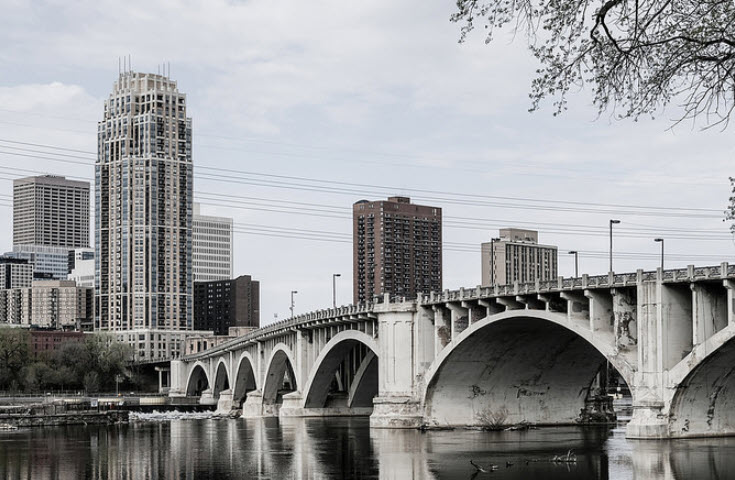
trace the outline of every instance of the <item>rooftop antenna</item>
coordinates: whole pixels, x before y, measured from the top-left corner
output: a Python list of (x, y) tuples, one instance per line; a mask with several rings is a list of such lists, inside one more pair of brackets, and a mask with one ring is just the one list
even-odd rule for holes
[(118, 70), (119, 78), (121, 75), (121, 57), (118, 57)]
[(133, 72), (132, 71), (131, 60), (131, 56), (129, 53), (128, 58), (128, 65), (129, 73)]
[(170, 62), (168, 62), (168, 76), (170, 79)]

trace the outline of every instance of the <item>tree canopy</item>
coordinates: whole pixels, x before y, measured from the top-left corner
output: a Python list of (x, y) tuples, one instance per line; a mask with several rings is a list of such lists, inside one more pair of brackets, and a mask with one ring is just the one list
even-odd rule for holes
[(541, 65), (531, 87), (531, 110), (536, 110), (547, 96), (554, 97), (555, 115), (566, 109), (568, 92), (588, 84), (593, 87), (593, 100), (600, 113), (611, 109), (616, 117), (636, 119), (642, 115), (654, 115), (673, 101), (683, 109), (675, 121), (701, 119), (707, 128), (716, 125), (727, 126), (735, 104), (735, 0), (457, 0), (458, 11), (450, 18), (461, 25), (461, 42), (480, 23), (487, 31), (486, 42), (490, 42), (497, 29), (508, 26), (527, 37), (529, 47)]

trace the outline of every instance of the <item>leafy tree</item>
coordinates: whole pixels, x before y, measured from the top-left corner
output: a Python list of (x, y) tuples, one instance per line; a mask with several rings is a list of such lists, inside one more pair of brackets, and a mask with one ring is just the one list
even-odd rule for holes
[(100, 390), (100, 377), (97, 371), (91, 371), (86, 373), (83, 380), (84, 388), (87, 394), (99, 392)]
[(588, 83), (593, 86), (595, 104), (601, 113), (610, 108), (621, 118), (637, 118), (642, 115), (653, 115), (672, 101), (681, 103), (683, 113), (676, 122), (703, 117), (706, 127), (720, 124), (725, 128), (735, 105), (735, 1), (726, 0), (457, 0), (458, 10), (450, 19), (461, 24), (461, 42), (481, 22), (487, 31), (486, 42), (491, 42), (496, 29), (509, 25), (517, 32), (525, 33), (530, 49), (541, 65), (531, 86), (532, 111), (538, 109), (540, 102), (548, 96), (554, 96), (555, 115), (567, 109), (567, 93)]
[(23, 368), (29, 363), (30, 355), (30, 339), (29, 332), (25, 330), (16, 328), (0, 328), (0, 388), (15, 390), (23, 383)]

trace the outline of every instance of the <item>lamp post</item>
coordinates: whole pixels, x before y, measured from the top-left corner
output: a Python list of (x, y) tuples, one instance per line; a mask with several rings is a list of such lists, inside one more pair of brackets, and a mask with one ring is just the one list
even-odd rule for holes
[(664, 268), (664, 239), (662, 238), (655, 238), (654, 241), (660, 243), (661, 245), (661, 269), (663, 272)]
[(332, 275), (333, 279), (333, 306), (336, 310), (336, 278), (341, 276), (341, 274), (337, 273), (335, 273)]
[(577, 278), (579, 277), (578, 270), (578, 251), (576, 251), (572, 250), (574, 251), (569, 251), (568, 254), (573, 254), (574, 256), (575, 274), (575, 278)]
[(609, 221), (609, 242), (610, 246), (609, 251), (609, 272), (613, 272), (613, 224), (619, 224), (621, 220), (611, 219)]
[(291, 300), (290, 307), (291, 318), (293, 318), (294, 314), (294, 295), (298, 293), (299, 292), (294, 290), (290, 292), (291, 296)]

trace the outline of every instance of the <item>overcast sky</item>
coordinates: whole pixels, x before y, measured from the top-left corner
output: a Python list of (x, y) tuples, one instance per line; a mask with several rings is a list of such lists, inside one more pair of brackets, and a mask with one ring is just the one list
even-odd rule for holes
[[(550, 102), (540, 112), (528, 113), (528, 92), (536, 65), (522, 43), (503, 38), (488, 46), (478, 34), (458, 45), (459, 27), (449, 22), (454, 1), (374, 0), (369, 2), (261, 0), (251, 1), (0, 1), (0, 211), (6, 220), (0, 231), (0, 249), (11, 250), (11, 179), (41, 172), (93, 180), (97, 122), (118, 73), (118, 58), (130, 55), (133, 70), (155, 72), (164, 61), (187, 99), (194, 130), (195, 198), (203, 204), (202, 213), (235, 218), (235, 274), (249, 274), (261, 281), (261, 323), (288, 316), (289, 292), (297, 289), (296, 313), (331, 306), (332, 273), (341, 273), (336, 294), (341, 305), (351, 302), (351, 204), (360, 199), (379, 199), (395, 194), (411, 196), (416, 202), (444, 208), (444, 288), (472, 287), (480, 283), (480, 245), (506, 226), (536, 228), (542, 243), (559, 245), (559, 274), (569, 277), (574, 271), (569, 249), (580, 250), (580, 271), (594, 275), (607, 272), (608, 220), (617, 217), (615, 271), (653, 269), (659, 264), (657, 236), (666, 237), (667, 267), (735, 262), (733, 241), (721, 216), (728, 200), (734, 148), (732, 131), (704, 131), (686, 124), (670, 130), (675, 107), (642, 122), (612, 120), (609, 114), (598, 118), (588, 89), (574, 95), (568, 112), (553, 118)], [(50, 145), (44, 149), (12, 142)]]

